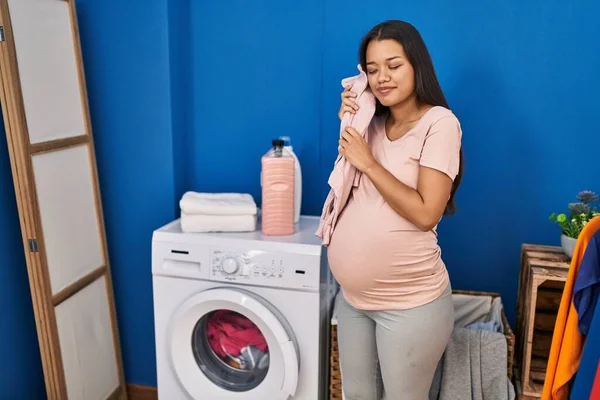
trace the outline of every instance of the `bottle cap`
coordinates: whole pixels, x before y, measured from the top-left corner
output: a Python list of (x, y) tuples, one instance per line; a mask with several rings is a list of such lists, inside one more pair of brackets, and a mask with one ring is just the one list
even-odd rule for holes
[(285, 146), (284, 145), (284, 141), (280, 139), (276, 139), (272, 140), (272, 146), (276, 148)]
[(281, 136), (278, 138), (284, 142), (284, 146), (291, 146), (291, 140), (289, 136)]

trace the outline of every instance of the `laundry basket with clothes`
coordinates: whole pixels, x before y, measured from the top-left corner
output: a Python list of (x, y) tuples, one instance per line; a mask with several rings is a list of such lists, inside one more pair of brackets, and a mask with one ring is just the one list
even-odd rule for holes
[(503, 304), (500, 296), (454, 293), (453, 298), (455, 317), (455, 327), (443, 356), (436, 371), (430, 391), (429, 400), (515, 400), (515, 391), (507, 371), (507, 364), (511, 366), (508, 353), (506, 331), (506, 321), (503, 317)]

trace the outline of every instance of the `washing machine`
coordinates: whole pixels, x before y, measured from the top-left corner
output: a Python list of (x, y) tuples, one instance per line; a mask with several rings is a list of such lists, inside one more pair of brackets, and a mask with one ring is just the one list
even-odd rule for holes
[(263, 236), (259, 230), (245, 233), (182, 233), (178, 219), (153, 232), (152, 260), (158, 395), (161, 400), (193, 399), (198, 400), (326, 400), (328, 392), (329, 327), (333, 300), (338, 289), (327, 265), (326, 249), (315, 235), (319, 221), (318, 217), (302, 216), (297, 224), (295, 233), (288, 236)]

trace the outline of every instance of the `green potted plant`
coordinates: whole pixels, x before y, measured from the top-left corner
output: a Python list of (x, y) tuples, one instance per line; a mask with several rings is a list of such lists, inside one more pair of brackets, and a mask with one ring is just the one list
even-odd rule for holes
[(593, 205), (598, 201), (598, 195), (591, 191), (585, 190), (578, 193), (576, 197), (579, 202), (571, 203), (567, 206), (569, 210), (568, 215), (564, 213), (557, 214), (553, 212), (550, 216), (550, 220), (558, 224), (561, 228), (561, 246), (566, 255), (572, 257), (576, 242), (584, 226), (593, 218), (600, 215), (600, 214)]

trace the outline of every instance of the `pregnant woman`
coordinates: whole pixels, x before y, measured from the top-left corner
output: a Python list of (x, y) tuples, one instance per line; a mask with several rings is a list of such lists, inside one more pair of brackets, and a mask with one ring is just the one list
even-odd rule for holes
[[(329, 244), (328, 255), (331, 268), (342, 289), (338, 315), (340, 361), (344, 395), (347, 400), (426, 400), (437, 365), (451, 336), (454, 321), (450, 282), (437, 239), (436, 227), (443, 215), (453, 213), (455, 193), (462, 176), (461, 127), (456, 117), (449, 109), (437, 79), (431, 59), (423, 39), (412, 25), (399, 21), (388, 21), (374, 27), (361, 42), (359, 53), (360, 65), (368, 79), (368, 88), (376, 98), (376, 110), (368, 128), (368, 142), (351, 126), (343, 130), (339, 145), (339, 153), (361, 173), (360, 184), (356, 186), (338, 219)], [(339, 117), (359, 110), (354, 93), (347, 88), (343, 92)]]

